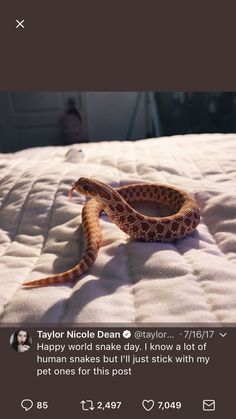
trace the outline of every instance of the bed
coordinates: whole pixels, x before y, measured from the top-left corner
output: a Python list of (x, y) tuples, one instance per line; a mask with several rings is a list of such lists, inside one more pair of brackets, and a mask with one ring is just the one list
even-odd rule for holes
[[(166, 137), (141, 140), (132, 142), (124, 141), (94, 142), (67, 146), (32, 148), (9, 154), (0, 154), (0, 306), (1, 324), (21, 323), (28, 324), (59, 324), (128, 323), (132, 324), (147, 323), (212, 323), (223, 324), (236, 322), (236, 134), (202, 134)], [(170, 243), (143, 243), (132, 240), (112, 223), (104, 213), (101, 217), (103, 241), (97, 258), (91, 269), (77, 283), (25, 289), (21, 284), (25, 281), (45, 277), (53, 273), (63, 272), (76, 264), (82, 255), (83, 243), (83, 233), (81, 227), (81, 212), (86, 198), (75, 193), (72, 202), (68, 198), (68, 192), (73, 181), (82, 176), (93, 177), (116, 187), (128, 184), (146, 182), (166, 183), (184, 188), (194, 196), (201, 210), (201, 221), (196, 231), (186, 238)]]

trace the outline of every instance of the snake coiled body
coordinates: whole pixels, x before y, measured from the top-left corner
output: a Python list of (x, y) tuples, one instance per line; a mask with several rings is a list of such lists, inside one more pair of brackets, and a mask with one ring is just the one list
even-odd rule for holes
[[(160, 184), (134, 184), (114, 189), (106, 184), (96, 180), (85, 178), (81, 178), (73, 184), (70, 194), (75, 190), (84, 195), (92, 197), (84, 206), (82, 212), (82, 222), (86, 245), (82, 259), (76, 266), (60, 274), (53, 275), (48, 277), (23, 283), (24, 286), (41, 286), (59, 283), (74, 282), (84, 273), (85, 273), (94, 262), (97, 256), (102, 240), (99, 218), (100, 212), (104, 211), (116, 225), (133, 239), (148, 242), (155, 241), (166, 242), (170, 242), (176, 239), (180, 239), (192, 233), (196, 228), (200, 220), (200, 212), (196, 202), (189, 193), (178, 188), (172, 186)], [(137, 211), (131, 206), (132, 202), (154, 202), (166, 205), (171, 208), (173, 214), (165, 217), (153, 217), (145, 215)]]

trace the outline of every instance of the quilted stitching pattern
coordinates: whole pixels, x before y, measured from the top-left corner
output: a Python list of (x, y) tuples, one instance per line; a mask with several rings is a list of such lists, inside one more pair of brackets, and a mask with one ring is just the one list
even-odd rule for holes
[[(236, 321), (236, 156), (236, 135), (205, 134), (180, 136), (131, 142), (93, 143), (63, 147), (51, 147), (25, 150), (7, 155), (0, 155), (0, 310), (0, 320), (5, 323), (18, 322), (58, 322), (62, 323), (75, 322), (134, 322), (212, 322), (223, 323)], [(83, 235), (79, 224), (84, 198), (77, 195), (71, 203), (67, 197), (71, 182), (81, 176), (93, 176), (114, 186), (137, 182), (150, 182), (169, 183), (186, 189), (193, 193), (201, 209), (202, 219), (197, 231), (190, 236), (175, 243), (141, 243), (132, 241), (102, 214), (101, 220), (104, 240), (97, 259), (90, 272), (73, 286), (66, 285), (26, 290), (20, 286), (22, 282), (66, 270), (73, 266), (81, 256), (83, 245)], [(83, 159), (68, 158), (68, 150), (83, 148)]]

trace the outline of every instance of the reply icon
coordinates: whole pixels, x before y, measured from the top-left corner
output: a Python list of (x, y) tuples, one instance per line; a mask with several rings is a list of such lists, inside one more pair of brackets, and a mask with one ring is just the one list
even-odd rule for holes
[(21, 407), (26, 411), (30, 410), (33, 406), (33, 401), (30, 399), (23, 399), (21, 402)]

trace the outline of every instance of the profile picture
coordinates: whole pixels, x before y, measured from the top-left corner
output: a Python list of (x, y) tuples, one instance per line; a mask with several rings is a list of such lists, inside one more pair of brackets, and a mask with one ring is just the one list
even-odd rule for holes
[(29, 350), (32, 344), (32, 339), (26, 330), (21, 329), (12, 334), (10, 340), (10, 344), (13, 349), (17, 352), (21, 352), (19, 353), (25, 352)]

